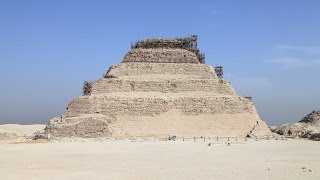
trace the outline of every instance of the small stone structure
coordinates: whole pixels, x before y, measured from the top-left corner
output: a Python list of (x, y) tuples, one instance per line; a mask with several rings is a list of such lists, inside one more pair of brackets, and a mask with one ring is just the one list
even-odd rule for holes
[(92, 90), (92, 86), (93, 82), (88, 81), (84, 81), (83, 88), (83, 95), (90, 95)]
[(223, 79), (223, 67), (221, 66), (216, 66), (215, 69), (215, 73), (217, 74), (218, 78)]
[(251, 100), (237, 95), (230, 83), (222, 78), (222, 67), (214, 68), (204, 63), (204, 55), (197, 49), (197, 35), (185, 38), (163, 39), (148, 39), (132, 44), (132, 49), (126, 54), (122, 63), (111, 66), (104, 77), (95, 81), (84, 83), (83, 95), (72, 100), (61, 118), (55, 118), (47, 124), (46, 131), (56, 137), (112, 137), (116, 138), (149, 137), (166, 139), (171, 135), (178, 137), (214, 137), (218, 136), (241, 137), (245, 138), (248, 133), (252, 133), (259, 137), (270, 134), (268, 127), (259, 117)]

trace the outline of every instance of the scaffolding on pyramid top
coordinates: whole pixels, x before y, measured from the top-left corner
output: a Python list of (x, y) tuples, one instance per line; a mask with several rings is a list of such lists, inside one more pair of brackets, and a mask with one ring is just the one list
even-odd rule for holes
[(205, 54), (200, 52), (200, 51), (197, 46), (197, 42), (198, 36), (196, 35), (191, 35), (191, 36), (180, 38), (153, 38), (142, 40), (140, 40), (136, 42), (131, 44), (131, 49), (135, 49), (140, 48), (147, 49), (166, 48), (173, 48), (184, 49), (192, 52), (196, 54), (198, 58), (200, 63), (205, 63)]

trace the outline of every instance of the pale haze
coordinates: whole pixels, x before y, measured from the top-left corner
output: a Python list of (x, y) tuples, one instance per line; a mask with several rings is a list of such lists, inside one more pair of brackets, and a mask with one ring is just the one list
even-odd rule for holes
[(62, 115), (70, 100), (82, 94), (82, 81), (98, 79), (103, 76), (111, 65), (121, 62), (125, 53), (129, 51), (131, 42), (151, 37), (177, 37), (195, 34), (199, 36), (198, 47), (206, 54), (206, 63), (213, 66), (220, 65), (224, 67), (224, 78), (232, 83), (238, 93), (243, 96), (251, 96), (262, 119), (270, 125), (275, 125), (298, 121), (304, 116), (313, 110), (320, 109), (320, 85), (319, 81), (320, 71), (320, 1), (315, 0), (303, 1), (294, 0), (244, 1), (148, 1), (144, 0), (136, 1), (104, 1), (100, 0), (84, 1), (14, 0), (0, 0), (0, 124), (7, 123), (19, 123), (23, 124), (46, 123), (50, 118)]

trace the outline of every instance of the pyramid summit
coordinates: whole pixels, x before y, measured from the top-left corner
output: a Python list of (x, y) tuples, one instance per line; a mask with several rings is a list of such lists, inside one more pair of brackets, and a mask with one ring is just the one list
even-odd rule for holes
[(46, 131), (56, 137), (112, 137), (116, 138), (143, 137), (163, 138), (173, 135), (180, 137), (186, 137), (203, 136), (207, 137), (228, 136), (246, 137), (247, 134), (252, 133), (259, 137), (270, 134), (270, 132), (265, 122), (261, 120), (250, 98), (241, 97), (237, 95), (230, 83), (223, 79), (223, 70), (220, 66), (215, 68), (206, 64), (204, 55), (197, 47), (197, 35), (184, 38), (162, 39), (148, 39), (137, 42), (131, 45), (131, 49), (125, 56), (122, 63), (111, 66), (103, 78), (90, 82), (85, 82), (83, 88), (83, 95), (72, 100), (69, 104), (62, 117), (50, 120), (46, 127)]

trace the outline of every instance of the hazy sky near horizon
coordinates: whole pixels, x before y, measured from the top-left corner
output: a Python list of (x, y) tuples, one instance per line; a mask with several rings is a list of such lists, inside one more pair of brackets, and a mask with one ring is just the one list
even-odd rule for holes
[(120, 63), (126, 53), (130, 48), (130, 43), (140, 39), (152, 37), (174, 37), (195, 34), (199, 36), (198, 46), (206, 55), (206, 63), (213, 66), (220, 65), (224, 66), (225, 79), (230, 80), (239, 94), (243, 96), (252, 96), (257, 109), (262, 119), (270, 125), (274, 125), (297, 121), (314, 109), (320, 109), (320, 34), (320, 1), (316, 0), (301, 1), (297, 0), (270, 0), (266, 1), (244, 0), (211, 1), (171, 0), (154, 1), (140, 0), (132, 1), (116, 0), (112, 1), (94, 0), (0, 0), (0, 123), (20, 123), (24, 124), (37, 123), (45, 123), (52, 117), (62, 115), (69, 101), (81, 94), (83, 81), (99, 79), (106, 72), (110, 65)]

